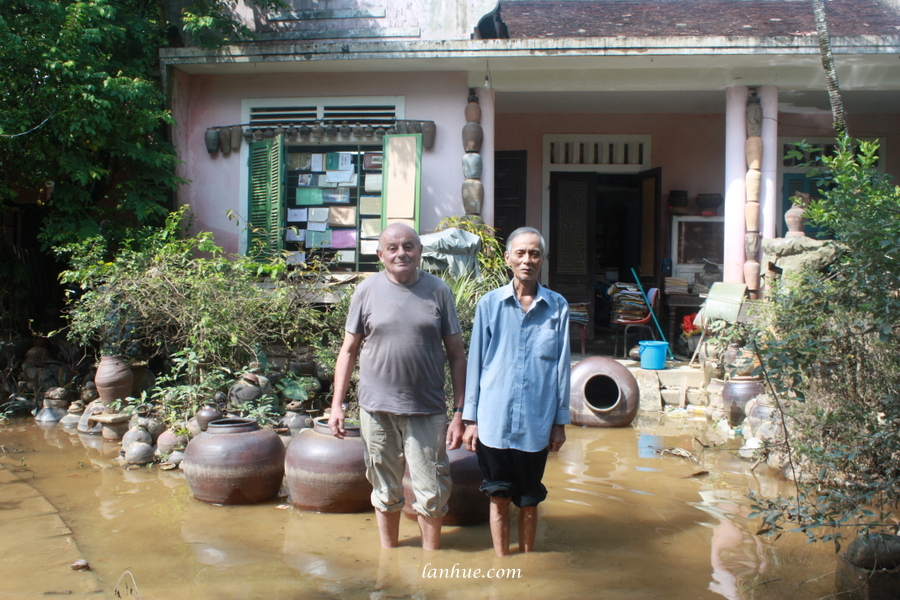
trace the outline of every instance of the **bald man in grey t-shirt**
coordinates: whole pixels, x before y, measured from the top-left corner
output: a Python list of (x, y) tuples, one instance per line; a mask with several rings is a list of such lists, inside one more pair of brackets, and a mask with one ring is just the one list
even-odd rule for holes
[[(463, 431), (461, 415), (464, 394), (466, 358), (451, 291), (439, 278), (418, 270), (423, 247), (415, 231), (403, 224), (391, 224), (381, 235), (378, 252), (385, 270), (364, 280), (354, 292), (345, 329), (345, 338), (336, 363), (333, 400), (329, 425), (334, 435), (340, 438), (345, 434), (343, 405), (352, 371), (358, 358), (360, 363), (360, 380), (358, 391), (361, 431), (366, 451), (367, 476), (373, 487), (372, 497), (382, 548), (398, 546), (400, 513), (404, 502), (402, 481), (404, 469), (408, 465), (424, 550), (439, 549), (441, 521), (446, 511), (450, 485), (449, 470), (445, 444), (452, 449), (461, 446)], [(444, 386), (445, 349), (450, 368), (455, 415), (448, 426), (445, 415)]]

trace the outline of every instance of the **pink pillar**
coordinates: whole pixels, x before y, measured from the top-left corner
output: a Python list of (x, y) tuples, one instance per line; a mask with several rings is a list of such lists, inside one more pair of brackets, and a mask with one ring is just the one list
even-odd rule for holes
[(479, 100), (482, 110), (481, 126), (484, 132), (484, 140), (481, 151), (483, 166), (481, 180), (484, 186), (484, 199), (481, 216), (486, 224), (493, 226), (495, 213), (494, 198), (494, 183), (495, 179), (494, 160), (495, 138), (495, 109), (493, 89), (481, 87), (478, 91)]
[(744, 208), (746, 191), (745, 178), (747, 169), (745, 154), (746, 130), (746, 109), (748, 90), (747, 86), (733, 86), (726, 88), (725, 171), (724, 236), (724, 255), (723, 278), (726, 283), (743, 283), (743, 266), (745, 261), (744, 242), (745, 225)]
[(777, 192), (779, 188), (777, 180), (777, 168), (778, 162), (781, 158), (781, 150), (778, 146), (778, 87), (766, 85), (758, 88), (757, 93), (761, 100), (763, 115), (761, 136), (763, 141), (763, 152), (761, 170), (762, 175), (761, 210), (761, 224), (760, 233), (762, 238), (772, 238), (777, 236), (777, 227), (779, 220)]

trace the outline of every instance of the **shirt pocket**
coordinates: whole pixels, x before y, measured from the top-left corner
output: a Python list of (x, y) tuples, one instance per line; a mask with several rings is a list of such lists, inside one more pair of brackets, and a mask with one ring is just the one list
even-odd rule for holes
[(533, 339), (534, 343), (535, 355), (542, 360), (554, 361), (559, 358), (558, 343), (558, 336), (555, 330), (547, 328), (541, 328), (535, 334)]

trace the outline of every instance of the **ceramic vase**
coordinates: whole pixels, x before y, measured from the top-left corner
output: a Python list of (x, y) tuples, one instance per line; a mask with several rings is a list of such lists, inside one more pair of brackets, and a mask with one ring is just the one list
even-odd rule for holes
[(206, 431), (208, 427), (209, 423), (225, 417), (225, 415), (219, 408), (218, 403), (214, 402), (206, 402), (203, 407), (197, 412), (196, 417), (198, 425), (201, 431)]
[(218, 139), (219, 137), (218, 146), (219, 150), (224, 154), (230, 154), (232, 148), (231, 145), (231, 132), (230, 128), (219, 128), (218, 131)]
[(745, 407), (751, 399), (764, 392), (764, 384), (760, 378), (752, 377), (736, 377), (727, 381), (724, 385), (722, 395), (726, 416), (731, 427), (735, 428), (741, 425), (746, 417)]
[(762, 138), (758, 136), (749, 136), (745, 142), (745, 155), (747, 168), (751, 170), (759, 170), (761, 167), (761, 161), (763, 150), (763, 145)]
[(744, 203), (745, 227), (747, 232), (759, 232), (759, 222), (760, 206), (758, 202), (753, 201), (749, 201)]
[(570, 419), (574, 425), (593, 427), (623, 427), (631, 424), (640, 409), (638, 384), (631, 372), (619, 362), (610, 358), (595, 356), (578, 362), (571, 370)]
[(473, 94), (470, 96), (464, 111), (466, 121), (472, 123), (480, 123), (482, 115), (482, 110), (479, 103), (477, 95)]
[(283, 480), (285, 448), (280, 438), (272, 429), (259, 427), (255, 420), (239, 418), (224, 418), (209, 424), (206, 431), (191, 440), (186, 447), (182, 467), (192, 493), (196, 499), (215, 504), (251, 504), (268, 500), (277, 494)]
[(760, 268), (760, 263), (755, 260), (746, 260), (743, 267), (744, 275), (744, 282), (747, 286), (749, 290), (759, 290)]
[(749, 169), (745, 175), (746, 189), (746, 202), (758, 202), (761, 182), (761, 172), (757, 169)]
[(241, 126), (232, 126), (230, 129), (230, 140), (231, 150), (235, 152), (239, 150), (240, 148), (243, 136), (243, 131)]
[(462, 196), (464, 209), (467, 214), (480, 214), (482, 209), (484, 197), (484, 187), (482, 182), (477, 179), (466, 179), (462, 186)]
[(761, 128), (763, 113), (760, 98), (754, 94), (749, 97), (746, 109), (747, 133), (748, 136), (759, 136), (761, 133)]
[(806, 211), (805, 207), (794, 204), (791, 208), (786, 211), (784, 216), (788, 231), (784, 237), (805, 237)]
[(218, 131), (214, 128), (208, 128), (205, 133), (205, 142), (207, 150), (210, 154), (217, 152), (219, 148), (219, 138)]
[(744, 235), (745, 251), (745, 256), (748, 258), (753, 258), (758, 257), (760, 245), (760, 234), (754, 231), (749, 231)]
[(483, 160), (481, 154), (472, 152), (474, 153), (466, 153), (463, 157), (462, 163), (463, 169), (463, 176), (467, 179), (480, 179), (483, 171)]
[(333, 436), (324, 418), (314, 419), (313, 429), (305, 429), (297, 433), (289, 444), (285, 458), (285, 477), (293, 505), (303, 510), (327, 513), (350, 513), (371, 510), (370, 496), (372, 488), (367, 479), (363, 443), (358, 426), (346, 425), (346, 435), (342, 440)]
[(131, 394), (132, 389), (133, 375), (129, 366), (122, 356), (102, 356), (94, 378), (94, 382), (101, 402), (106, 406), (115, 400), (126, 398)]
[(436, 138), (436, 124), (432, 121), (425, 121), (421, 123), (422, 143), (424, 149), (432, 149), (434, 146)]
[(465, 152), (480, 152), (483, 142), (484, 133), (481, 125), (475, 122), (469, 122), (463, 127), (462, 134), (463, 148)]

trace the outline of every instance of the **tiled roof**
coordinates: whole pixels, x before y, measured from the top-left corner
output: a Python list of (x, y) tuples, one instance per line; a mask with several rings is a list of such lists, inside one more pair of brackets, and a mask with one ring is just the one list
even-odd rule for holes
[[(506, 25), (511, 39), (540, 38), (643, 36), (665, 37), (675, 36), (783, 36), (816, 34), (812, 5), (809, 0), (604, 0), (532, 1), (508, 0), (501, 2), (501, 18)], [(900, 13), (884, 0), (825, 0), (830, 36), (879, 35), (900, 35)]]

